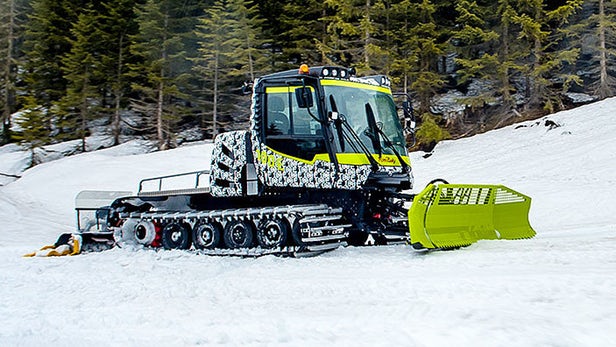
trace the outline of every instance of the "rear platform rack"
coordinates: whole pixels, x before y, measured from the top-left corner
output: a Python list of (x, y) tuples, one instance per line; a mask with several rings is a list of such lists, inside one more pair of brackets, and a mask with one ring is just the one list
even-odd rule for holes
[(137, 196), (142, 197), (152, 197), (176, 195), (199, 194), (210, 192), (209, 179), (201, 180), (202, 176), (207, 176), (208, 178), (211, 171), (207, 170), (198, 171), (178, 174), (162, 176), (144, 179), (140, 181)]

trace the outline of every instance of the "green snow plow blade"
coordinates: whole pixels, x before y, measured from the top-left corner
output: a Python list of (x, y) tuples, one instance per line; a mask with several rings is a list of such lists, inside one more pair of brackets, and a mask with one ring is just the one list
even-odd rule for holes
[(479, 240), (490, 239), (512, 239), (531, 238), (536, 234), (530, 225), (528, 217), (531, 199), (527, 196), (501, 185), (429, 184), (420, 194), (416, 195), (409, 211), (410, 243), (416, 249), (452, 248), (469, 245)]

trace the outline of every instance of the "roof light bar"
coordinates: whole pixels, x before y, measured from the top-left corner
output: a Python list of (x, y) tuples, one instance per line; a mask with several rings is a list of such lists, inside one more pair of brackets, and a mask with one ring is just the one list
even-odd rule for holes
[(328, 66), (315, 67), (309, 68), (307, 64), (302, 64), (299, 69), (298, 73), (301, 74), (321, 77), (325, 78), (348, 79), (355, 75), (355, 68), (348, 68)]

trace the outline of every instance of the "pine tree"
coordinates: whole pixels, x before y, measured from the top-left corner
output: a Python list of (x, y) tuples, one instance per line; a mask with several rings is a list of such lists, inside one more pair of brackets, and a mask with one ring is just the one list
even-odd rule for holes
[(420, 116), (422, 120), (422, 124), (418, 129), (416, 133), (416, 138), (418, 143), (423, 150), (427, 151), (431, 151), (437, 143), (443, 140), (451, 138), (451, 136), (448, 131), (442, 128), (437, 124), (434, 116), (428, 113), (425, 113)]
[(211, 107), (211, 113), (205, 115), (211, 115), (211, 121), (209, 122), (204, 118), (202, 120), (202, 127), (210, 122), (211, 135), (213, 139), (219, 132), (219, 114), (221, 93), (220, 90), (227, 76), (225, 73), (232, 53), (236, 48), (232, 45), (236, 42), (228, 34), (232, 32), (233, 22), (228, 5), (224, 0), (217, 0), (212, 6), (206, 9), (206, 15), (200, 19), (196, 34), (199, 39), (199, 50), (200, 56), (194, 60), (198, 63), (194, 69), (207, 83), (207, 94), (211, 95), (211, 101), (208, 103)]
[(615, 44), (614, 36), (616, 29), (616, 11), (614, 3), (603, 0), (599, 0), (599, 10), (597, 18), (598, 24), (597, 31), (599, 38), (599, 52), (600, 74), (599, 82), (595, 92), (602, 98), (613, 96), (615, 94), (614, 89), (616, 86), (616, 79), (609, 73), (615, 71), (607, 67), (615, 65), (609, 63), (609, 57), (614, 58), (615, 54), (613, 48)]
[(445, 82), (438, 67), (439, 61), (444, 54), (445, 43), (443, 29), (437, 22), (435, 16), (437, 12), (437, 6), (429, 0), (412, 1), (408, 0), (403, 0), (390, 6), (389, 12), (392, 28), (398, 28), (392, 40), (395, 55), (392, 63), (393, 83), (400, 86), (404, 93), (415, 95), (419, 105), (417, 109), (421, 122), (417, 131), (419, 144), (423, 149), (428, 149), (437, 142), (449, 136), (437, 123), (435, 119), (430, 113), (431, 99)]
[[(256, 2), (260, 17), (264, 20), (261, 26), (261, 30), (266, 40), (270, 40), (264, 48), (268, 51), (269, 66), (271, 71), (279, 71), (295, 67), (301, 59), (296, 55), (290, 53), (290, 49), (297, 43), (293, 41), (297, 35), (289, 33), (292, 30), (303, 30), (289, 23), (289, 19), (298, 18), (304, 16), (300, 7), (295, 8), (294, 4), (300, 0), (279, 1), (277, 0), (258, 0)], [(313, 12), (313, 7), (306, 3), (314, 0), (308, 0), (298, 4), (307, 12)], [(311, 34), (307, 32), (310, 28), (306, 27), (306, 34), (311, 37)], [(289, 12), (290, 10), (298, 12)]]
[(495, 58), (497, 54), (489, 53), (491, 46), (498, 38), (498, 34), (489, 28), (486, 20), (487, 14), (491, 9), (488, 7), (479, 5), (476, 1), (464, 0), (457, 0), (455, 6), (457, 14), (456, 19), (458, 26), (452, 37), (452, 41), (458, 54), (455, 62), (461, 66), (458, 72), (460, 83), (465, 83), (472, 78), (489, 79), (493, 72)]
[(327, 17), (326, 7), (324, 1), (312, 0), (293, 0), (285, 3), (284, 9), (280, 15), (280, 28), (271, 35), (274, 43), (282, 46), (283, 61), (292, 63), (284, 68), (296, 68), (303, 63), (310, 65), (321, 65), (325, 63), (326, 59), (321, 50), (317, 50), (317, 43), (324, 47), (328, 46), (327, 22), (321, 19)]
[(499, 35), (489, 27), (488, 14), (493, 13), (494, 6), (479, 5), (477, 1), (463, 0), (458, 0), (455, 4), (457, 14), (456, 19), (457, 27), (452, 36), (451, 41), (457, 52), (456, 63), (459, 67), (456, 73), (458, 80), (458, 84), (465, 85), (472, 82), (482, 81), (485, 86), (476, 94), (463, 98), (460, 102), (471, 106), (472, 110), (481, 115), (479, 122), (481, 124), (485, 123), (487, 115), (484, 111), (485, 106), (496, 101), (502, 89), (497, 87), (500, 77), (498, 73), (499, 65), (498, 53), (490, 49), (498, 43)]
[(47, 110), (40, 106), (34, 96), (25, 96), (23, 101), (24, 109), (17, 118), (16, 122), (21, 129), (17, 138), (25, 148), (30, 149), (34, 158), (34, 150), (45, 145), (50, 143), (50, 135), (51, 131), (50, 120)]
[(379, 72), (387, 75), (391, 75), (396, 56), (396, 40), (400, 29), (395, 17), (396, 15), (395, 6), (400, 0), (382, 0), (382, 7), (379, 12), (380, 22), (382, 22), (379, 37)]
[(410, 28), (411, 29), (414, 10), (410, 0), (403, 0), (391, 6), (392, 19), (395, 24), (392, 26), (394, 33), (387, 35), (393, 37), (393, 50), (392, 77), (394, 85), (401, 85), (403, 93), (409, 94), (410, 82), (409, 77), (415, 67), (416, 60), (413, 54), (414, 53)]
[(599, 81), (596, 89), (596, 93), (601, 98), (605, 98), (614, 95), (614, 88), (616, 85), (616, 80), (609, 74), (608, 67), (613, 64), (608, 64), (608, 56), (614, 56), (614, 50), (607, 47), (614, 45), (614, 39), (608, 41), (608, 37), (613, 37), (614, 33), (616, 19), (616, 15), (614, 10), (614, 6), (612, 2), (606, 2), (606, 0), (598, 0), (598, 14), (595, 16), (591, 16), (591, 20), (596, 17), (597, 23), (597, 32), (599, 39), (599, 67), (600, 65)]
[(498, 56), (498, 66), (496, 70), (503, 101), (504, 108), (507, 109), (514, 107), (514, 101), (511, 93), (513, 88), (511, 86), (510, 79), (512, 71), (520, 70), (515, 62), (516, 58), (511, 48), (516, 39), (511, 27), (514, 19), (517, 14), (510, 2), (513, 0), (499, 0), (497, 10), (497, 30), (499, 34), (499, 48), (495, 49)]
[(235, 129), (244, 127), (249, 119), (245, 113), (237, 112), (242, 101), (238, 86), (251, 82), (254, 78), (268, 70), (267, 56), (265, 46), (266, 41), (261, 38), (261, 30), (263, 21), (252, 1), (240, 0), (223, 1), (219, 0), (205, 10), (206, 14), (200, 21), (195, 32), (199, 40), (199, 57), (193, 60), (197, 63), (193, 70), (205, 81), (202, 95), (207, 110), (202, 117), (202, 127), (209, 128), (213, 138), (223, 129)]
[[(563, 40), (565, 31), (558, 29), (567, 25), (569, 19), (582, 4), (582, 0), (568, 0), (565, 4), (552, 9), (546, 9), (541, 0), (520, 0), (518, 15), (514, 17), (514, 22), (521, 28), (519, 38), (527, 44), (524, 58), (529, 63), (522, 70), (526, 77), (526, 96), (529, 100), (526, 107), (535, 108), (542, 106), (545, 110), (552, 112), (558, 108), (563, 108), (558, 91), (552, 90), (552, 74), (556, 74), (565, 64), (574, 64), (580, 49), (559, 49), (556, 45)], [(570, 80), (576, 80), (573, 74), (559, 74), (566, 88)]]
[(252, 1), (240, 0), (229, 0), (229, 14), (234, 23), (229, 34), (233, 39), (230, 44), (235, 47), (232, 56), (238, 64), (228, 73), (232, 76), (238, 76), (250, 82), (254, 81), (255, 77), (262, 74), (268, 70), (267, 56), (263, 48), (267, 41), (263, 38), (261, 30), (264, 20), (259, 16), (258, 8)]
[(325, 4), (331, 9), (332, 14), (324, 19), (328, 24), (327, 29), (328, 35), (327, 42), (319, 42), (318, 47), (327, 62), (330, 63), (356, 67), (359, 73), (374, 73), (382, 67), (385, 54), (379, 34), (382, 29), (378, 15), (384, 12), (385, 6), (382, 0), (325, 0)]
[(181, 87), (189, 77), (186, 72), (182, 70), (186, 62), (183, 37), (186, 33), (181, 21), (186, 20), (185, 2), (167, 0), (163, 1), (147, 0), (144, 5), (138, 8), (136, 21), (139, 27), (139, 33), (133, 37), (134, 41), (131, 46), (131, 52), (143, 61), (139, 64), (134, 64), (131, 68), (131, 75), (136, 78), (143, 77), (143, 82), (132, 84), (133, 89), (140, 93), (141, 97), (133, 103), (133, 107), (145, 115), (154, 115), (150, 121), (155, 130), (158, 149), (165, 149), (175, 146), (174, 133), (175, 125), (181, 116), (181, 107), (176, 100), (188, 98), (187, 94), (181, 91)]
[(24, 78), (29, 94), (33, 95), (39, 104), (49, 107), (53, 101), (59, 100), (65, 93), (67, 82), (64, 78), (61, 62), (61, 57), (70, 51), (70, 31), (72, 23), (76, 21), (78, 9), (82, 8), (84, 4), (80, 1), (58, 0), (31, 0), (32, 11), (29, 16), (29, 20), (26, 26), (24, 48), (26, 60)]
[(56, 125), (60, 132), (56, 137), (59, 141), (76, 138), (81, 139), (81, 148), (82, 152), (86, 151), (87, 124), (89, 120), (96, 118), (96, 105), (100, 105), (100, 98), (97, 92), (96, 75), (100, 68), (100, 61), (96, 45), (101, 41), (96, 26), (95, 12), (91, 10), (86, 10), (78, 16), (77, 21), (71, 30), (74, 39), (69, 39), (72, 50), (62, 57), (62, 70), (65, 78), (68, 82), (66, 94), (56, 104), (59, 110)]
[(100, 30), (101, 42), (104, 43), (106, 49), (101, 52), (100, 63), (100, 69), (103, 73), (104, 78), (105, 88), (113, 98), (113, 112), (111, 124), (111, 131), (115, 145), (120, 144), (121, 120), (121, 114), (126, 102), (126, 95), (130, 92), (129, 64), (134, 62), (134, 57), (130, 51), (131, 40), (128, 36), (136, 34), (137, 26), (135, 22), (134, 1), (130, 0), (111, 0), (103, 4), (104, 9), (101, 14), (100, 21)]
[[(248, 98), (244, 96), (249, 93), (249, 87), (256, 77), (270, 71), (269, 60), (271, 56), (266, 48), (270, 41), (265, 39), (261, 29), (264, 21), (260, 16), (257, 6), (250, 0), (230, 0), (229, 5), (229, 15), (231, 19), (231, 24), (229, 35), (229, 42), (233, 50), (227, 63), (229, 67), (225, 72), (228, 82), (223, 87), (226, 92), (221, 94), (220, 101), (225, 110), (227, 122), (226, 129), (246, 129), (249, 122), (249, 114), (241, 109), (247, 108)], [(219, 111), (223, 109), (218, 107)]]
[(368, 74), (372, 74), (382, 72), (388, 64), (389, 53), (388, 53), (383, 34), (386, 30), (386, 25), (390, 24), (386, 21), (386, 17), (387, 10), (385, 6), (385, 1), (381, 0), (365, 0), (364, 5), (364, 12), (360, 22), (360, 27), (362, 34), (362, 55), (363, 61), (357, 65), (358, 71), (362, 71)]
[(19, 57), (19, 53), (18, 40), (21, 34), (21, 28), (23, 5), (19, 0), (0, 0), (0, 85), (2, 88), (0, 90), (0, 145), (11, 141), (11, 115), (17, 110), (16, 91), (17, 69), (17, 61)]
[(589, 81), (588, 89), (590, 93), (595, 95), (601, 99), (616, 95), (616, 68), (614, 68), (616, 61), (616, 2), (607, 0), (591, 0), (584, 3), (585, 10), (591, 13), (587, 18), (583, 18), (573, 25), (571, 31), (575, 34), (573, 43), (580, 48), (583, 60), (581, 69), (585, 72), (585, 76)]
[(409, 26), (407, 40), (403, 43), (408, 51), (408, 59), (410, 60), (411, 66), (409, 73), (410, 87), (418, 96), (420, 114), (428, 113), (430, 108), (430, 101), (437, 91), (444, 83), (443, 78), (436, 67), (436, 63), (440, 56), (444, 55), (443, 43), (439, 42), (438, 38), (440, 34), (434, 16), (436, 9), (435, 5), (429, 0), (422, 0), (420, 3), (412, 4), (410, 9), (417, 15), (414, 25)]

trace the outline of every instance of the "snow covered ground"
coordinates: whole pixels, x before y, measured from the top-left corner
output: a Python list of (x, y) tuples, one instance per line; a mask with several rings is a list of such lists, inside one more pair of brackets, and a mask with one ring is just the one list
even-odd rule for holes
[[(518, 241), (483, 241), (457, 251), (416, 253), (406, 246), (344, 248), (315, 258), (289, 259), (266, 257), (255, 259), (218, 258), (197, 255), (189, 252), (115, 249), (107, 252), (59, 258), (21, 258), (22, 254), (54, 241), (60, 233), (72, 231), (74, 196), (82, 189), (135, 190), (141, 178), (208, 168), (211, 144), (203, 144), (147, 155), (139, 142), (44, 163), (23, 173), (21, 178), (0, 188), (0, 346), (31, 346), (44, 344), (90, 346), (176, 346), (209, 345), (297, 346), (616, 346), (616, 209), (612, 199), (616, 196), (616, 98), (462, 140), (442, 142), (428, 159), (417, 153), (412, 155), (417, 192), (432, 178), (441, 177), (460, 183), (502, 183), (533, 197), (530, 220), (538, 234), (534, 239)], [(13, 148), (0, 148), (0, 168), (19, 168), (23, 157)], [(549, 129), (547, 119), (561, 126)]]

